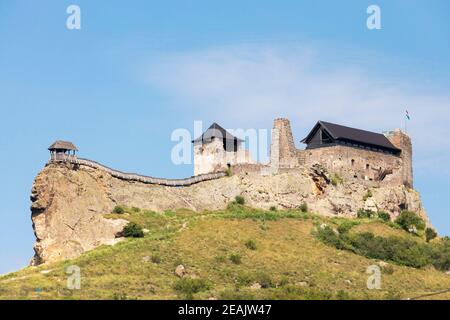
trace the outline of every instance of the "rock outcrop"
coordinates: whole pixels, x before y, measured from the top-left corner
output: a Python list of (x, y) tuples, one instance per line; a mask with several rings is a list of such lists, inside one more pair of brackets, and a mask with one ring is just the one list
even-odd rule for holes
[(118, 179), (104, 171), (86, 166), (67, 163), (49, 163), (36, 178), (31, 195), (33, 228), (37, 239), (34, 248), (36, 253), (31, 264), (37, 264), (75, 257), (102, 244), (113, 244), (120, 240), (115, 237), (126, 224), (126, 220), (113, 220), (104, 218), (103, 214), (110, 213), (115, 205), (121, 205), (159, 211), (171, 209), (186, 208), (198, 211), (223, 209), (236, 195), (243, 195), (249, 206), (266, 209), (275, 206), (280, 209), (298, 208), (305, 201), (310, 211), (315, 213), (332, 216), (355, 217), (358, 209), (368, 208), (386, 211), (395, 216), (404, 209), (416, 212), (429, 222), (417, 192), (404, 186), (371, 188), (372, 198), (363, 199), (369, 188), (357, 181), (340, 181), (336, 184), (329, 180), (331, 175), (321, 169), (304, 166), (285, 170), (273, 175), (264, 176), (257, 172), (241, 172), (235, 175), (180, 188), (148, 184)]

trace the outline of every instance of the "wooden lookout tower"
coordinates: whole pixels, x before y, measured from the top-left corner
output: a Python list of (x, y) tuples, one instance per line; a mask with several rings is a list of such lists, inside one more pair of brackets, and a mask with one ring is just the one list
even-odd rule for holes
[(68, 159), (72, 159), (76, 158), (76, 153), (78, 150), (76, 146), (73, 143), (59, 140), (55, 142), (47, 149), (50, 151), (51, 158), (50, 161), (63, 161)]

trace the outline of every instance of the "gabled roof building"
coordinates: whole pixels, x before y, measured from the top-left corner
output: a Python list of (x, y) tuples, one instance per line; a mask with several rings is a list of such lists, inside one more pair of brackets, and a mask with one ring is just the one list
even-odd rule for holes
[(364, 130), (349, 127), (332, 123), (322, 121), (318, 121), (317, 123), (310, 132), (301, 142), (307, 144), (306, 149), (311, 149), (325, 147), (329, 147), (335, 145), (340, 145), (353, 147), (385, 153), (396, 155), (400, 155), (401, 150), (393, 145), (385, 135)]
[(202, 135), (192, 141), (194, 145), (194, 174), (196, 175), (220, 171), (224, 171), (238, 164), (248, 164), (253, 162), (248, 151), (244, 149), (243, 144), (244, 140), (235, 136), (216, 123), (213, 123)]

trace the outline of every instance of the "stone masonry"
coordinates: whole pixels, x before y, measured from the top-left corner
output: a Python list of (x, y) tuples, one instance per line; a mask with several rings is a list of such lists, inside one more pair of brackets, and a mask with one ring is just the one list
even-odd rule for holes
[(293, 138), (292, 132), (289, 120), (283, 118), (279, 118), (274, 120), (273, 130), (272, 135), (273, 139), (271, 149), (271, 162), (278, 162), (279, 168), (293, 168), (299, 166), (299, 161)]
[(296, 149), (293, 140), (290, 123), (288, 119), (277, 118), (274, 122), (271, 150), (271, 165), (280, 168), (293, 168), (301, 166), (306, 166), (310, 167), (315, 164), (321, 164), (332, 174), (337, 175), (342, 178), (354, 181), (358, 181), (370, 186), (396, 186), (403, 185), (409, 188), (413, 188), (412, 155), (412, 146), (410, 137), (399, 129), (388, 133), (386, 136), (394, 146), (402, 150), (400, 156), (348, 146), (336, 145), (331, 146), (305, 150)]
[(387, 138), (390, 140), (393, 145), (402, 150), (401, 156), (402, 162), (402, 183), (409, 188), (413, 188), (413, 179), (412, 156), (412, 145), (410, 137), (399, 129), (395, 130), (387, 134)]

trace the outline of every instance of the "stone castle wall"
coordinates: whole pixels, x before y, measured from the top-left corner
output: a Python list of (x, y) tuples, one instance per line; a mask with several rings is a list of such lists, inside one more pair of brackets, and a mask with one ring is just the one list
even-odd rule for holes
[[(305, 157), (305, 165), (310, 166), (314, 164), (319, 163), (326, 167), (331, 173), (335, 173), (345, 179), (373, 182), (371, 184), (381, 183), (388, 185), (401, 185), (403, 180), (402, 158), (395, 156), (381, 153), (373, 151), (344, 146), (333, 146), (307, 150), (302, 151)], [(380, 181), (382, 172), (393, 172), (388, 174)]]
[(113, 169), (94, 161), (73, 156), (62, 155), (57, 158), (52, 157), (48, 164), (55, 164), (59, 163), (77, 166), (83, 165), (92, 168), (106, 172), (113, 177), (123, 180), (148, 184), (173, 187), (180, 187), (189, 186), (200, 182), (222, 178), (226, 176), (226, 172), (213, 172), (182, 179), (174, 179), (158, 178), (132, 173), (127, 173)]
[(293, 168), (304, 165), (309, 166), (316, 164), (321, 164), (331, 172), (338, 174), (342, 177), (348, 179), (354, 179), (369, 185), (388, 185), (393, 186), (404, 185), (410, 189), (413, 185), (412, 160), (412, 150), (411, 139), (404, 133), (397, 129), (386, 136), (393, 145), (402, 150), (401, 156), (397, 156), (385, 153), (377, 152), (349, 146), (334, 146), (305, 150), (296, 149), (294, 143), (290, 123), (288, 119), (275, 119), (273, 129), (271, 149), (271, 166), (277, 168), (274, 172), (284, 168)]
[(247, 150), (243, 149), (242, 144), (238, 144), (237, 152), (230, 152), (223, 149), (223, 140), (215, 137), (211, 142), (205, 143), (198, 143), (194, 145), (194, 176), (216, 172), (222, 172), (228, 168), (228, 165), (232, 166), (245, 163), (253, 163), (250, 154)]
[(413, 179), (412, 156), (412, 146), (411, 139), (408, 135), (404, 133), (399, 129), (391, 132), (387, 135), (387, 137), (393, 145), (402, 150), (401, 156), (402, 160), (402, 183), (409, 188), (413, 188)]

